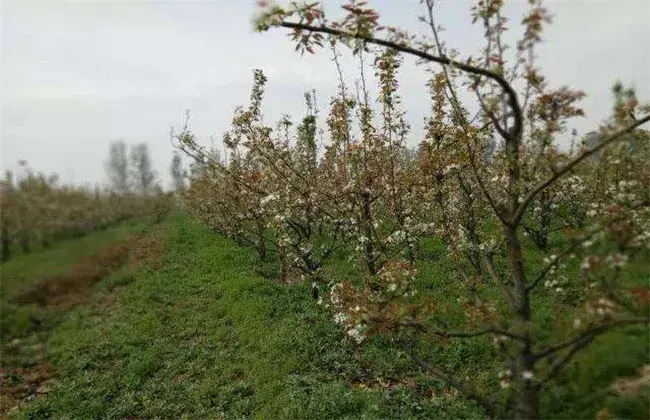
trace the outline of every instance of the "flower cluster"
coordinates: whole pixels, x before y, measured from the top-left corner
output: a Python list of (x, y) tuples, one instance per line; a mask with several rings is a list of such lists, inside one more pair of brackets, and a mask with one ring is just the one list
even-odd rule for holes
[(350, 281), (334, 284), (331, 289), (328, 306), (334, 314), (334, 321), (343, 326), (348, 336), (358, 342), (379, 332), (385, 333), (389, 331), (396, 333), (405, 328), (412, 328), (425, 323), (426, 319), (432, 308), (433, 302), (429, 299), (416, 303), (414, 297), (416, 293), (414, 282), (418, 272), (408, 262), (389, 261), (376, 275), (368, 278), (362, 287), (356, 286)]

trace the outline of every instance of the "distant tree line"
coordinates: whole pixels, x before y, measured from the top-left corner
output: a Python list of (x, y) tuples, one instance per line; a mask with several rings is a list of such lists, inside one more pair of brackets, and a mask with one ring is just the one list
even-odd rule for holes
[(148, 146), (144, 143), (134, 144), (129, 151), (126, 142), (119, 140), (110, 143), (108, 159), (105, 164), (108, 180), (108, 186), (85, 187), (61, 184), (57, 175), (49, 175), (33, 171), (24, 160), (19, 163), (22, 169), (20, 177), (8, 170), (0, 180), (0, 259), (5, 262), (18, 252), (29, 253), (36, 247), (46, 248), (59, 241), (102, 229), (130, 218), (145, 215), (152, 215), (155, 222), (160, 222), (174, 205), (174, 192), (179, 193), (184, 190), (184, 172), (179, 155), (175, 155), (171, 163), (172, 191), (164, 192), (153, 165)]

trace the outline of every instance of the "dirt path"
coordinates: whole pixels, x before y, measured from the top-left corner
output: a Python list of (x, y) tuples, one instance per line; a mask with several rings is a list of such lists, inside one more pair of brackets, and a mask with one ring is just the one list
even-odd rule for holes
[[(163, 250), (164, 234), (160, 229), (150, 233), (130, 235), (126, 240), (110, 246), (88, 257), (77, 261), (67, 273), (46, 278), (33, 282), (31, 286), (9, 301), (18, 306), (35, 305), (48, 317), (60, 320), (74, 307), (92, 302), (97, 283), (119, 270), (123, 268), (134, 275), (144, 264), (156, 268), (156, 263)], [(2, 346), (2, 364), (0, 368), (0, 418), (4, 418), (9, 414), (38, 397), (49, 392), (55, 380), (55, 371), (52, 365), (46, 360), (45, 351), (46, 342), (52, 330), (59, 322), (44, 323), (41, 317), (30, 317), (28, 321), (32, 324), (28, 335), (11, 339)], [(103, 293), (98, 303), (108, 308), (116, 299), (112, 286), (107, 293)]]

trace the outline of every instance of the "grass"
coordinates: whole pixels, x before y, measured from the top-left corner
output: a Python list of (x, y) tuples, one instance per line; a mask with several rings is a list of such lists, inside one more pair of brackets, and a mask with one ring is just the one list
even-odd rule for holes
[(96, 252), (100, 251), (109, 245), (125, 239), (128, 234), (140, 231), (150, 222), (146, 219), (140, 218), (128, 221), (115, 227), (93, 233), (78, 239), (68, 239), (55, 245), (48, 249), (36, 251), (28, 254), (19, 254), (1, 265), (2, 281), (0, 288), (1, 298), (6, 299), (10, 293), (20, 291), (25, 283), (51, 275), (59, 274), (68, 270), (73, 263)]
[(36, 330), (47, 329), (45, 325), (52, 326), (57, 322), (59, 313), (54, 310), (45, 310), (37, 305), (19, 305), (14, 302), (19, 295), (32, 288), (37, 288), (43, 279), (69, 274), (74, 263), (86, 258), (126, 239), (128, 235), (141, 231), (148, 226), (148, 219), (135, 219), (112, 228), (93, 233), (80, 239), (70, 239), (58, 244), (54, 247), (27, 254), (20, 254), (0, 266), (0, 301), (2, 305), (2, 316), (0, 320), (0, 343), (5, 344), (14, 339), (22, 337)]
[[(399, 348), (386, 337), (377, 337), (362, 347), (349, 343), (324, 309), (312, 303), (308, 284), (280, 285), (258, 274), (261, 268), (252, 250), (238, 247), (230, 241), (211, 234), (183, 216), (175, 216), (164, 222), (164, 250), (156, 262), (135, 268), (120, 267), (95, 285), (90, 300), (59, 315), (46, 332), (41, 332), (43, 360), (52, 365), (52, 373), (44, 393), (10, 415), (21, 418), (244, 418), (295, 419), (480, 418), (481, 410), (439, 381), (423, 375)], [(603, 336), (599, 345), (593, 346), (571, 367), (567, 386), (550, 389), (544, 402), (544, 412), (556, 418), (591, 418), (604, 407), (620, 418), (643, 418), (647, 394), (625, 398), (610, 393), (609, 386), (617, 376), (630, 375), (647, 361), (647, 330), (637, 328)], [(21, 257), (3, 266), (3, 323), (6, 303), (36, 280), (54, 272), (62, 273), (74, 263), (136, 232), (153, 229), (139, 221), (61, 245), (56, 249)], [(462, 344), (427, 343), (423, 349), (430, 358), (488, 388), (499, 382), (485, 367), (496, 362), (490, 339)], [(431, 261), (422, 264), (422, 287), (446, 302), (453, 302), (460, 292), (452, 279), (450, 267), (438, 262), (439, 244), (426, 244)], [(326, 270), (331, 276), (344, 277), (356, 269), (343, 259), (332, 261)], [(29, 330), (6, 335), (3, 330), (3, 342), (7, 345), (17, 338), (29, 343)], [(552, 317), (552, 307), (541, 307), (542, 317)], [(35, 308), (47, 314), (50, 308)]]

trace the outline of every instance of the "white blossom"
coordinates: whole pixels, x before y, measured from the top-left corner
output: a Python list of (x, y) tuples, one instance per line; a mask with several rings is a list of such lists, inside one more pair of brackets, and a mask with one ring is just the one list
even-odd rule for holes
[(270, 202), (278, 199), (279, 197), (275, 194), (270, 194), (264, 197), (260, 200), (260, 204), (263, 206)]
[(334, 319), (335, 323), (340, 324), (344, 324), (349, 318), (347, 314), (338, 312), (334, 315)]
[(362, 327), (358, 325), (353, 328), (349, 329), (347, 332), (348, 335), (358, 343), (360, 343), (365, 339), (365, 335), (363, 333), (363, 327)]

